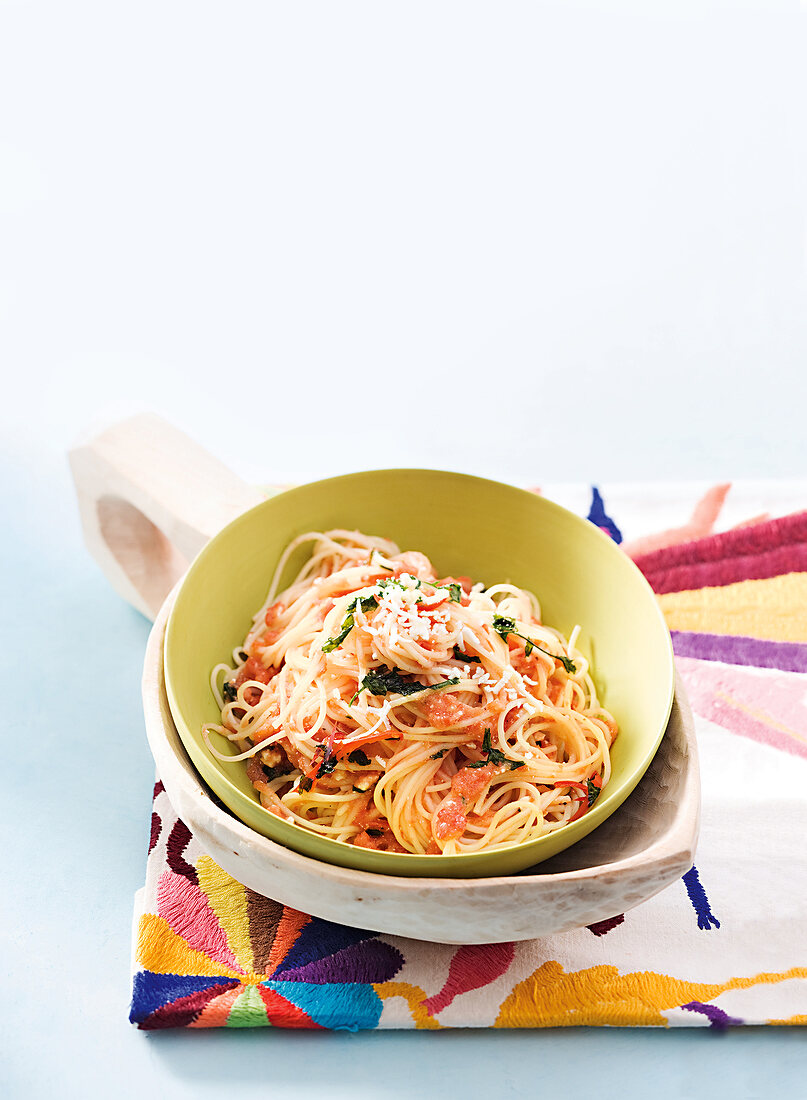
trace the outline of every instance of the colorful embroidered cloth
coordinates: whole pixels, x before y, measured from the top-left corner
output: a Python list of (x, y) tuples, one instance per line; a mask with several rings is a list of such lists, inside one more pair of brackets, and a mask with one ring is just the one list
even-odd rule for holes
[(712, 1026), (807, 1023), (807, 512), (787, 515), (807, 505), (807, 486), (749, 486), (715, 486), (701, 496), (692, 488), (545, 489), (552, 498), (582, 513), (624, 545), (655, 588), (673, 634), (677, 662), (696, 716), (703, 785), (702, 828), (695, 868), (652, 900), (595, 926), (541, 940), (460, 947), (430, 944), (344, 927), (296, 912), (243, 887), (218, 868), (177, 817), (159, 780), (155, 791), (146, 885), (137, 897), (132, 1022), (141, 1028), (273, 1026), (324, 1029), (491, 1027), (594, 1025)]

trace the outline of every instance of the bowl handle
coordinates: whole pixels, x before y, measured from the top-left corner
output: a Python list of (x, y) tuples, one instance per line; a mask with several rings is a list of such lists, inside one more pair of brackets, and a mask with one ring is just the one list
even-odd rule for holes
[(72, 448), (68, 454), (78, 500), (81, 521), (87, 546), (118, 593), (153, 621), (166, 596), (205, 543), (232, 519), (270, 495), (242, 481), (210, 453), (155, 414), (140, 414), (115, 424)]

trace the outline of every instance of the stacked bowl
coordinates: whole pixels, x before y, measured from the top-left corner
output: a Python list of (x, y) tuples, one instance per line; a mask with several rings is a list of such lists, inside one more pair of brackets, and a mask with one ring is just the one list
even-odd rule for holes
[[(551, 934), (610, 918), (651, 897), (690, 868), (698, 828), (699, 782), (692, 720), (674, 671), (670, 638), (654, 595), (637, 568), (600, 529), (536, 494), (484, 479), (448, 472), (406, 469), (362, 472), (311, 483), (263, 498), (168, 426), (154, 417), (141, 417), (114, 427), (71, 453), (88, 543), (121, 591), (144, 610), (157, 612), (144, 663), (143, 696), (149, 743), (168, 797), (200, 843), (224, 870), (251, 888), (290, 906), (330, 920), (404, 936), (449, 943), (499, 942)], [(590, 661), (599, 697), (618, 722), (620, 732), (611, 752), (612, 778), (593, 808), (578, 820), (528, 843), (485, 852), (440, 857), (365, 850), (317, 834), (265, 811), (247, 777), (245, 763), (226, 764), (210, 752), (201, 729), (221, 718), (210, 687), (210, 670), (240, 645), (265, 595), (281, 553), (303, 531), (355, 528), (427, 554), (441, 575), (469, 575), (486, 583), (508, 581), (537, 593), (545, 622), (568, 636), (576, 623), (584, 627), (579, 646)], [(199, 550), (157, 611), (157, 599)], [(237, 751), (222, 737), (219, 751)]]

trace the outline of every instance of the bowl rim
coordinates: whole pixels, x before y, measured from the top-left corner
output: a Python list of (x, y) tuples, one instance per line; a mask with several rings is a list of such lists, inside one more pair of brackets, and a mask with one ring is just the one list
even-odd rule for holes
[[(204, 567), (208, 557), (213, 554), (221, 536), (251, 522), (255, 513), (273, 506), (275, 502), (310, 490), (369, 476), (422, 475), (453, 478), (523, 495), (524, 499), (565, 517), (569, 517), (592, 537), (599, 539), (608, 554), (614, 553), (635, 577), (650, 599), (654, 616), (666, 641), (666, 672), (664, 716), (653, 742), (648, 747), (641, 761), (618, 787), (605, 794), (589, 812), (576, 821), (528, 842), (474, 852), (463, 852), (441, 857), (441, 864), (446, 870), (441, 878), (460, 880), (462, 864), (470, 866), (498, 852), (516, 849), (536, 851), (556, 834), (573, 835), (566, 848), (581, 840), (608, 818), (630, 794), (641, 780), (657, 752), (668, 725), (675, 697), (675, 671), (672, 641), (663, 613), (647, 580), (636, 565), (604, 531), (588, 520), (545, 496), (508, 483), (451, 470), (416, 467), (385, 467), (344, 473), (278, 490), (239, 514), (223, 527), (203, 546), (166, 600), (169, 605), (163, 650), (162, 668), (168, 702), (175, 726), (186, 751), (193, 758), (189, 742), (195, 747), (195, 735), (186, 721), (176, 696), (172, 677), (173, 651), (178, 647), (172, 644), (183, 590), (188, 578)], [(330, 842), (337, 854), (348, 845), (272, 815), (261, 804), (250, 801), (250, 812), (256, 812), (279, 837), (288, 829), (296, 836)], [(389, 871), (368, 870), (364, 873), (395, 876), (395, 865), (412, 868), (434, 858), (426, 853), (369, 852), (368, 862), (389, 866)], [(238, 805), (247, 798), (211, 756), (210, 765), (216, 772), (218, 781), (232, 801), (221, 799), (235, 815), (233, 804)], [(245, 828), (284, 847), (282, 840), (256, 829), (239, 817)], [(296, 854), (320, 864), (320, 859), (289, 846)], [(428, 876), (410, 873), (409, 877), (425, 881)], [(617, 805), (612, 805), (615, 796), (619, 798)]]

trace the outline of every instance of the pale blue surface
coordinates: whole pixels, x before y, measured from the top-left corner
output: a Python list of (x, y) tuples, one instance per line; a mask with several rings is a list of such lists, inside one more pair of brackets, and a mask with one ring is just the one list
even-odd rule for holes
[(0, 1092), (10, 1097), (217, 1096), (237, 1081), (239, 1096), (296, 1095), (342, 1098), (437, 1096), (443, 1080), (454, 1094), (472, 1097), (527, 1096), (581, 1079), (596, 1083), (593, 1095), (608, 1097), (756, 1097), (766, 1095), (765, 1080), (775, 1079), (782, 1095), (803, 1096), (804, 1040), (802, 1029), (750, 1029), (723, 1034), (708, 1030), (666, 1032), (592, 1029), (518, 1032), (315, 1034), (272, 1031), (143, 1034), (127, 1024), (132, 896), (144, 879), (153, 768), (144, 735), (139, 696), (139, 677), (148, 624), (113, 593), (80, 543), (66, 468), (55, 461), (39, 464), (37, 480), (4, 476), (1, 507), (10, 520), (4, 534), (2, 646), (7, 673), (6, 784), (0, 819), (6, 841), (3, 916), (5, 998), (0, 1005)]
[[(0, 634), (5, 675), (2, 932), (0, 1095), (12, 1097), (397, 1097), (540, 1095), (559, 1085), (572, 1097), (693, 1097), (804, 1096), (802, 1029), (735, 1032), (586, 1031), (340, 1035), (267, 1032), (142, 1035), (127, 1025), (131, 897), (143, 880), (153, 773), (143, 730), (138, 683), (148, 625), (113, 593), (81, 545), (63, 450), (94, 420), (146, 407), (160, 411), (252, 482), (286, 482), (374, 466), (433, 465), (530, 485), (561, 481), (805, 476), (807, 141), (806, 10), (794, 0), (516, 0), (503, 6), (471, 0), (318, 0), (141, 0), (136, 5), (97, 0), (0, 0), (0, 416), (2, 548)], [(388, 407), (405, 410), (404, 430), (391, 432)]]

